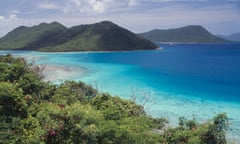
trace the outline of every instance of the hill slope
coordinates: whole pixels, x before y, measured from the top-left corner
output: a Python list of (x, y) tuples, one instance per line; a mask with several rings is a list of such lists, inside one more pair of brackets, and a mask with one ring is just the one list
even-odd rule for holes
[(200, 43), (209, 43), (222, 42), (226, 42), (226, 40), (219, 38), (215, 36), (209, 32), (204, 28), (201, 26), (194, 25), (192, 26), (188, 26), (174, 29), (162, 30), (154, 30), (144, 33), (140, 34), (141, 36), (154, 42), (183, 42), (189, 43), (187, 42)]
[(28, 50), (51, 51), (103, 51), (126, 50), (155, 49), (157, 46), (151, 42), (125, 29), (120, 27), (113, 23), (108, 21), (98, 23), (89, 25), (84, 25), (76, 26), (71, 28), (67, 28), (59, 23), (55, 22), (49, 24), (43, 23), (36, 26), (31, 27), (27, 27), (21, 26), (10, 32), (7, 35), (0, 39), (0, 49), (15, 49)]
[(54, 46), (64, 41), (62, 39), (62, 35), (65, 31), (66, 33), (67, 28), (60, 24), (56, 22), (54, 22), (49, 24), (43, 23), (42, 23), (36, 26), (30, 27), (26, 27), (22, 26), (15, 29), (7, 34), (7, 35), (0, 39), (0, 49), (36, 49), (40, 47), (50, 46)]

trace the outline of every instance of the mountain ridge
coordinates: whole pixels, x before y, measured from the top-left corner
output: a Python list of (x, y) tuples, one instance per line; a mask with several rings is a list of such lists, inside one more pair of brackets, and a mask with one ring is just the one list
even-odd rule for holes
[(42, 23), (38, 25), (30, 27), (21, 26), (15, 29), (0, 39), (0, 49), (28, 50), (47, 51), (110, 51), (133, 50), (145, 50), (156, 49), (157, 47), (154, 43), (133, 33), (128, 30), (117, 25), (109, 21), (103, 21), (98, 23), (92, 24), (80, 25), (68, 28), (61, 24), (57, 22), (47, 23)]
[(187, 26), (184, 26), (184, 27), (168, 29), (164, 30), (156, 29), (149, 31), (150, 32), (140, 33), (139, 35), (154, 42), (171, 42), (190, 43), (216, 43), (227, 42), (227, 40), (217, 37), (212, 34), (203, 27), (200, 25), (191, 25)]

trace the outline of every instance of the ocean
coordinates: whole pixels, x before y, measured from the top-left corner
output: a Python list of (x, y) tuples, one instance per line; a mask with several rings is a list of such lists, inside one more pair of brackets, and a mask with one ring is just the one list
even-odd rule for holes
[(218, 44), (165, 44), (157, 43), (161, 48), (160, 50), (140, 51), (104, 52), (71, 52), (49, 53), (29, 51), (0, 51), (0, 55), (10, 53), (16, 56), (23, 56), (30, 62), (52, 67), (44, 72), (53, 83), (59, 83), (65, 80), (73, 80), (86, 82), (101, 92), (105, 92), (128, 99), (133, 99), (139, 104), (143, 105), (147, 113), (155, 117), (166, 117), (170, 120), (170, 125), (177, 125), (179, 116), (183, 116), (190, 119), (195, 118), (201, 122), (209, 121), (216, 114), (226, 112), (231, 122), (230, 128), (233, 130), (228, 133), (228, 137), (232, 139), (240, 139), (240, 43)]

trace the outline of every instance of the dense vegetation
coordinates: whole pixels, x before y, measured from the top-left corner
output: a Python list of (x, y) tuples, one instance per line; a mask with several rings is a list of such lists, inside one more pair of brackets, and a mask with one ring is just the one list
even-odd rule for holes
[(187, 26), (179, 28), (164, 30), (154, 30), (144, 33), (140, 34), (141, 36), (154, 42), (173, 42), (192, 43), (218, 43), (227, 42), (227, 40), (225, 40), (216, 36), (215, 36), (209, 32), (204, 28), (201, 26)]
[(146, 115), (142, 106), (136, 104), (130, 100), (124, 100), (118, 97), (113, 97), (108, 94), (103, 93), (99, 93), (91, 87), (81, 82), (67, 81), (59, 85), (55, 85), (50, 83), (42, 82), (41, 68), (27, 63), (21, 58), (14, 58), (10, 55), (5, 56), (0, 56), (0, 138), (0, 143), (33, 144), (90, 144), (153, 144), (157, 143), (174, 144), (226, 144), (225, 133), (228, 127), (228, 119), (225, 114), (220, 114), (213, 118), (213, 120), (206, 123), (200, 124), (194, 120), (187, 120), (184, 118), (179, 118), (179, 126), (175, 128), (168, 128), (164, 125), (166, 121), (164, 118), (153, 118)]
[(61, 24), (57, 22), (49, 23), (50, 24), (44, 23), (31, 27), (27, 27), (21, 26), (10, 32), (5, 36), (0, 39), (0, 49), (4, 49), (7, 50), (11, 49), (47, 51), (104, 51), (127, 50), (140, 50), (147, 49), (145, 50), (154, 49), (158, 47), (148, 40), (136, 35), (133, 33), (112, 23), (112, 22), (105, 21), (99, 23), (88, 25), (84, 25), (76, 26), (71, 28), (67, 28)]

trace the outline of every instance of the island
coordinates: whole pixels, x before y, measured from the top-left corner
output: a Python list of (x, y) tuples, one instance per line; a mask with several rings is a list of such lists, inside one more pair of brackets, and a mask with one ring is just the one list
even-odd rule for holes
[(156, 29), (151, 31), (139, 34), (141, 36), (153, 42), (176, 43), (222, 43), (229, 42), (229, 41), (222, 38), (220, 38), (212, 34), (203, 27), (199, 25), (189, 25), (191, 26), (186, 26), (184, 27), (171, 29), (163, 30)]
[(240, 32), (236, 32), (238, 33), (234, 33), (229, 35), (218, 35), (219, 37), (235, 42), (240, 42)]
[(159, 47), (152, 42), (144, 38), (133, 33), (128, 30), (117, 25), (109, 21), (105, 21), (93, 24), (81, 25), (68, 28), (61, 24), (57, 22), (47, 23), (42, 23), (38, 25), (30, 27), (22, 26), (15, 29), (4, 36), (0, 40), (0, 50), (26, 50), (45, 51), (49, 52), (70, 51), (113, 51), (136, 50), (150, 50), (155, 49)]

